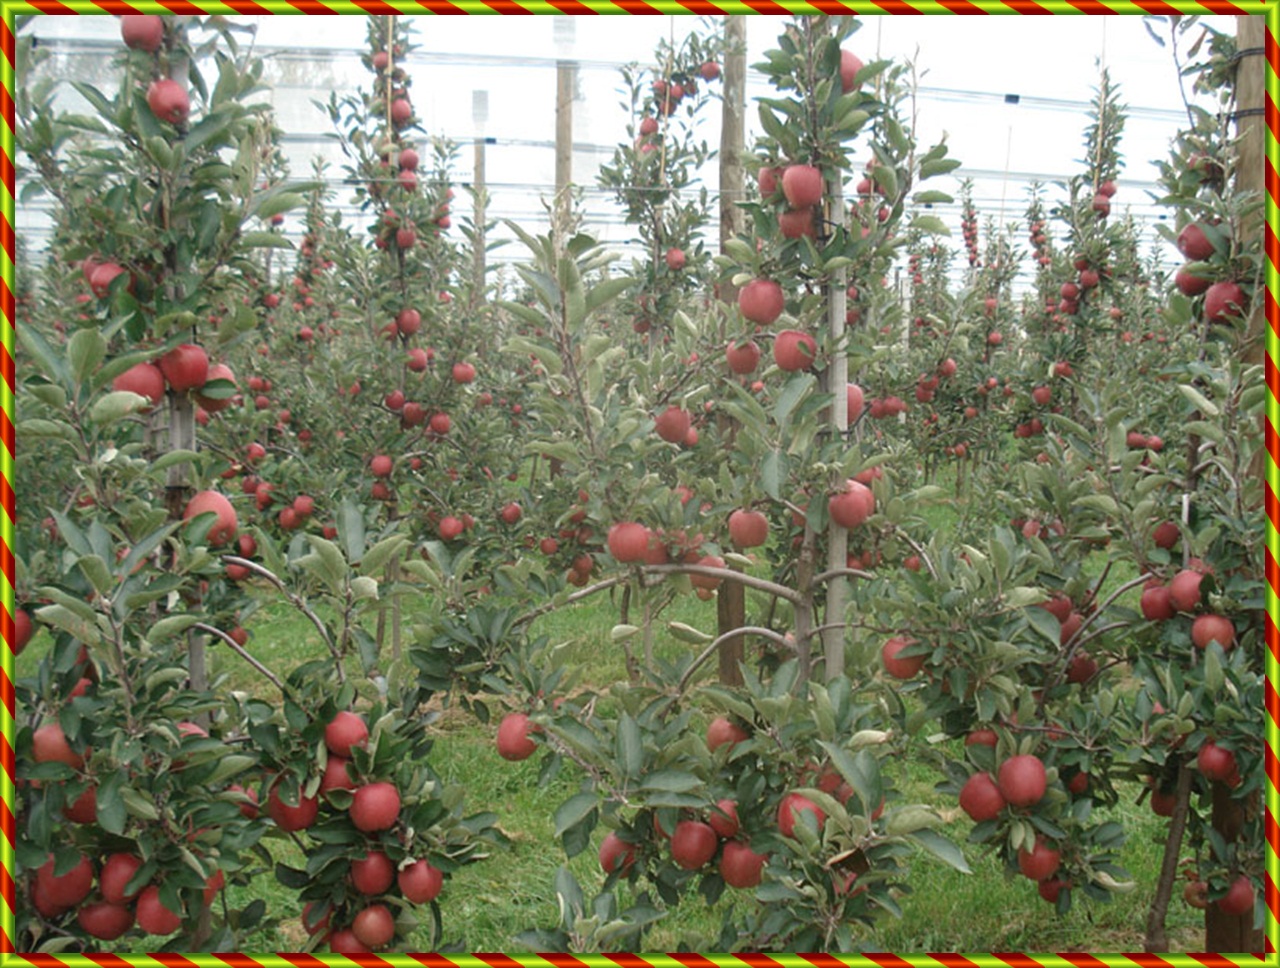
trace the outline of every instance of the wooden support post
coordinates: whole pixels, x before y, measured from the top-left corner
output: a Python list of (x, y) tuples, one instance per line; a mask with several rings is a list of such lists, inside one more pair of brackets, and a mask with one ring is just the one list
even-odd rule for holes
[(486, 182), (486, 141), (484, 137), (477, 137), (474, 143), (474, 164), (473, 185), (474, 213), (473, 217), (475, 237), (473, 243), (473, 282), (470, 299), (470, 306), (473, 311), (483, 302), (486, 286), (487, 263), (486, 244), (487, 195)]
[(555, 148), (555, 224), (552, 231), (559, 247), (568, 240), (560, 237), (568, 230), (570, 211), (569, 187), (572, 179), (573, 104), (576, 79), (576, 63), (568, 60), (558, 60), (557, 65), (556, 125)]
[[(1265, 94), (1265, 15), (1239, 15), (1237, 19), (1237, 49), (1243, 53), (1236, 77), (1237, 127), (1240, 154), (1235, 186), (1237, 190), (1264, 193), (1265, 120), (1262, 114)], [(1253, 912), (1238, 916), (1223, 914), (1214, 903), (1205, 908), (1205, 951), (1217, 953), (1263, 953), (1264, 939), (1262, 930), (1255, 930)], [(1234, 798), (1231, 789), (1220, 781), (1212, 784), (1211, 826), (1228, 844), (1238, 840), (1244, 824), (1246, 803)], [(1265, 349), (1265, 318), (1262, 291), (1260, 287), (1251, 308), (1243, 357), (1246, 362), (1263, 362)], [(1248, 249), (1262, 251), (1263, 213), (1257, 215), (1242, 226), (1241, 246)], [(1256, 469), (1260, 476), (1265, 466), (1264, 452), (1259, 450)]]
[[(720, 245), (722, 254), (728, 242), (744, 230), (744, 213), (737, 203), (744, 199), (745, 181), (743, 159), (745, 135), (746, 21), (744, 16), (725, 16), (725, 46), (719, 176)], [(746, 625), (744, 586), (737, 582), (723, 582), (717, 593), (718, 632), (722, 635)], [(745, 659), (745, 641), (741, 635), (724, 640), (718, 648), (718, 672), (720, 684), (739, 687), (743, 682), (741, 666)], [(722, 440), (731, 440), (736, 431), (736, 422), (729, 414), (721, 412), (717, 421)], [(726, 282), (721, 285), (718, 297), (731, 306), (736, 303), (736, 289)], [(722, 340), (727, 339), (727, 333), (721, 332)]]

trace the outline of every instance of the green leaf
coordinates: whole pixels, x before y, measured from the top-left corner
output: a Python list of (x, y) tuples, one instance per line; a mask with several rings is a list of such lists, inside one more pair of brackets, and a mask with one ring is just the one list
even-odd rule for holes
[(352, 558), (353, 562), (359, 560), (362, 574), (371, 575), (379, 571), (394, 558), (401, 554), (410, 542), (406, 536), (399, 534), (394, 534), (377, 543), (365, 553), (362, 559), (358, 556)]
[(371, 576), (364, 575), (355, 577), (351, 581), (353, 600), (358, 601), (370, 600), (377, 601), (379, 597), (379, 589), (377, 580)]
[(792, 412), (800, 401), (808, 392), (817, 380), (811, 373), (800, 373), (792, 376), (782, 390), (774, 407), (774, 419), (780, 427), (785, 427)]
[(253, 231), (244, 233), (240, 237), (241, 244), (247, 248), (262, 248), (293, 249), (292, 243), (283, 235), (267, 231)]
[(643, 746), (639, 728), (634, 718), (624, 712), (619, 720), (617, 730), (617, 746), (616, 757), (625, 778), (633, 779), (639, 776), (643, 768)]
[(1194, 387), (1186, 384), (1180, 384), (1177, 389), (1190, 401), (1193, 406), (1203, 414), (1212, 418), (1218, 417), (1221, 411), (1217, 405), (1212, 402)]
[(954, 200), (953, 196), (945, 192), (934, 190), (928, 190), (915, 193), (912, 197), (913, 203), (918, 205), (941, 204), (951, 204)]
[(950, 236), (950, 230), (940, 217), (931, 215), (915, 214), (912, 219), (909, 228), (915, 230), (939, 236)]
[(107, 426), (133, 414), (141, 412), (151, 407), (151, 402), (148, 397), (129, 391), (112, 391), (98, 398), (91, 407), (89, 415), (94, 424)]
[(96, 328), (85, 328), (77, 331), (68, 342), (67, 357), (73, 377), (77, 383), (83, 383), (97, 368), (105, 357), (107, 346), (106, 340)]
[(935, 856), (959, 872), (967, 874), (972, 873), (962, 852), (956, 844), (946, 837), (931, 829), (920, 829), (911, 834), (911, 838)]
[(169, 615), (153, 624), (148, 631), (147, 638), (152, 644), (160, 644), (172, 639), (202, 620), (201, 615), (187, 613), (185, 614)]
[(1057, 617), (1045, 609), (1037, 606), (1025, 609), (1024, 614), (1032, 628), (1048, 641), (1055, 649), (1061, 645), (1061, 625)]
[(146, 821), (155, 821), (159, 819), (159, 814), (153, 802), (131, 787), (123, 787), (120, 792), (126, 808), (130, 815)]
[(363, 557), (366, 541), (366, 534), (363, 513), (352, 497), (346, 497), (343, 502), (338, 516), (337, 525), (340, 540), (347, 553), (348, 561), (357, 562)]
[(77, 565), (98, 594), (107, 597), (114, 584), (113, 576), (105, 561), (100, 556), (96, 555), (83, 556), (77, 560)]
[(671, 770), (660, 770), (646, 776), (641, 786), (642, 790), (673, 793), (687, 793), (694, 790), (700, 789), (704, 786), (703, 781), (693, 774)]
[(599, 801), (597, 794), (584, 792), (575, 795), (565, 802), (555, 811), (554, 818), (555, 827), (553, 835), (560, 837), (568, 830), (586, 821), (589, 816), (598, 809)]
[(284, 213), (297, 208), (303, 207), (306, 203), (306, 199), (301, 195), (290, 192), (283, 192), (264, 199), (250, 209), (251, 214), (263, 219), (269, 219), (275, 215)]
[(636, 282), (632, 277), (614, 277), (597, 284), (586, 294), (585, 311), (589, 315), (611, 302), (623, 293)]
[(709, 643), (713, 640), (712, 636), (684, 623), (672, 621), (668, 623), (667, 627), (673, 637), (682, 642), (696, 645)]
[[(40, 621), (62, 630), (90, 646), (96, 646), (102, 639), (96, 623), (92, 617), (87, 618), (78, 611), (61, 604), (53, 604), (37, 609), (36, 614)], [(93, 611), (88, 610), (91, 617)]]
[(216, 785), (242, 773), (256, 765), (257, 757), (241, 754), (228, 754), (220, 757), (212, 775), (203, 781), (206, 785)]
[(765, 456), (761, 464), (761, 483), (767, 495), (775, 500), (782, 500), (781, 490), (783, 481), (786, 475), (786, 459), (780, 449), (771, 449)]
[(962, 162), (958, 159), (943, 158), (923, 162), (920, 166), (920, 179), (922, 180), (939, 175), (948, 174), (961, 166)]

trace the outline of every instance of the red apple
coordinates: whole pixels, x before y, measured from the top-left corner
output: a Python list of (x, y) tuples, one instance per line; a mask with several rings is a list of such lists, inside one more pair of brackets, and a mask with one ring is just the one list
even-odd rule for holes
[(785, 837), (793, 837), (796, 826), (802, 822), (799, 815), (807, 811), (816, 823), (817, 830), (820, 835), (826, 820), (826, 814), (809, 799), (797, 793), (790, 793), (783, 798), (778, 807), (777, 818), (778, 829)]
[(401, 798), (397, 789), (393, 784), (386, 782), (374, 782), (359, 787), (355, 790), (349, 812), (350, 818), (357, 829), (366, 832), (376, 832), (391, 829), (398, 820), (401, 808)]
[(530, 725), (528, 716), (522, 713), (510, 713), (504, 717), (498, 729), (496, 741), (499, 755), (508, 761), (519, 761), (529, 758), (536, 750), (538, 745), (532, 738), (532, 733), (540, 731)]
[(773, 347), (774, 359), (780, 369), (791, 372), (805, 369), (813, 364), (817, 351), (816, 341), (811, 335), (795, 330), (785, 330), (777, 334)]
[(159, 15), (123, 15), (120, 22), (122, 41), (130, 48), (153, 53), (159, 50), (164, 38), (164, 23)]
[(708, 750), (713, 751), (724, 745), (735, 745), (740, 742), (746, 741), (749, 737), (748, 733), (730, 720), (724, 717), (715, 717), (708, 726), (706, 736), (706, 743)]
[(153, 364), (144, 362), (137, 364), (115, 378), (112, 383), (112, 389), (116, 391), (128, 391), (147, 397), (153, 405), (161, 403), (165, 392), (165, 378), (160, 368)]
[(816, 167), (809, 165), (790, 165), (783, 171), (782, 184), (783, 193), (787, 201), (793, 209), (811, 208), (822, 201), (824, 190), (824, 181), (821, 171)]
[(1043, 881), (1052, 877), (1059, 870), (1061, 857), (1059, 850), (1053, 848), (1043, 836), (1037, 835), (1033, 848), (1029, 851), (1024, 847), (1018, 851), (1018, 866), (1021, 873), (1028, 878), (1035, 881)]
[(1193, 622), (1191, 629), (1191, 637), (1195, 646), (1201, 649), (1206, 649), (1211, 641), (1217, 641), (1224, 651), (1229, 651), (1235, 646), (1235, 631), (1233, 623), (1227, 617), (1211, 614), (1199, 615)]
[(828, 513), (834, 523), (847, 529), (857, 528), (867, 520), (874, 511), (874, 496), (869, 487), (855, 480), (851, 479), (846, 481), (843, 489), (828, 499)]
[(184, 513), (184, 521), (190, 521), (201, 514), (212, 513), (217, 517), (205, 536), (211, 546), (220, 546), (228, 543), (235, 537), (238, 525), (238, 521), (234, 508), (226, 497), (217, 491), (207, 490), (195, 494), (188, 503)]
[(754, 371), (758, 365), (761, 354), (758, 344), (751, 340), (739, 343), (731, 342), (726, 349), (726, 359), (731, 372), (740, 375), (748, 374)]
[(155, 885), (148, 885), (138, 896), (136, 907), (137, 925), (149, 935), (170, 935), (182, 926), (182, 917), (164, 905), (160, 898), (160, 888)]
[(425, 904), (435, 900), (442, 890), (444, 877), (443, 872), (424, 859), (419, 859), (408, 866), (400, 869), (397, 876), (397, 882), (402, 893), (406, 899), (415, 904)]
[(857, 86), (856, 76), (864, 66), (861, 60), (850, 51), (842, 49), (840, 59), (840, 73), (842, 92), (846, 94), (851, 93)]
[(971, 775), (961, 790), (959, 797), (959, 805), (976, 823), (996, 819), (1007, 804), (998, 786), (988, 773), (980, 772)]
[(1193, 222), (1186, 225), (1182, 230), (1177, 238), (1176, 244), (1179, 251), (1188, 259), (1194, 261), (1205, 261), (1211, 258), (1215, 251), (1213, 246), (1201, 225)]
[(673, 860), (685, 870), (695, 870), (704, 866), (714, 857), (718, 846), (718, 839), (714, 830), (710, 825), (699, 821), (685, 820), (678, 823), (671, 839), (671, 851)]
[(190, 100), (186, 89), (177, 81), (167, 78), (152, 81), (147, 91), (147, 103), (154, 115), (159, 119), (176, 125), (185, 121), (190, 113)]
[(1000, 793), (1009, 804), (1019, 807), (1029, 807), (1039, 802), (1043, 797), (1047, 788), (1047, 778), (1044, 764), (1037, 756), (1027, 754), (1010, 757), (1001, 764), (997, 776)]
[(1190, 612), (1198, 609), (1201, 599), (1201, 585), (1204, 577), (1202, 573), (1189, 569), (1184, 569), (1174, 576), (1169, 585), (1169, 602), (1177, 611)]
[(128, 883), (143, 865), (141, 858), (127, 853), (114, 853), (107, 858), (99, 875), (99, 890), (104, 900), (111, 904), (123, 904), (133, 900), (142, 888), (137, 888), (131, 893), (126, 893)]
[(49, 722), (35, 730), (32, 737), (33, 749), (32, 757), (36, 763), (61, 762), (76, 770), (82, 769), (84, 765), (82, 756), (73, 751), (59, 723)]
[(761, 883), (763, 869), (769, 855), (754, 853), (748, 844), (733, 839), (724, 844), (719, 867), (720, 874), (728, 886), (740, 889), (756, 887)]
[(110, 941), (118, 938), (129, 930), (134, 925), (134, 914), (132, 909), (126, 906), (102, 902), (89, 903), (78, 910), (76, 919), (79, 926), (87, 933), (100, 940)]
[(391, 942), (395, 934), (395, 919), (385, 904), (373, 904), (360, 911), (354, 918), (351, 929), (352, 934), (363, 944), (372, 949), (380, 948)]
[(643, 561), (649, 546), (649, 530), (644, 526), (635, 522), (622, 522), (611, 527), (607, 536), (607, 544), (610, 552), (619, 563), (631, 563)]
[(598, 857), (602, 870), (607, 874), (611, 874), (617, 871), (625, 871), (634, 864), (636, 857), (636, 849), (635, 845), (622, 840), (616, 832), (611, 831), (604, 838), (599, 849)]
[(381, 851), (375, 850), (366, 853), (364, 857), (350, 862), (352, 884), (359, 893), (369, 896), (381, 895), (389, 890), (395, 879), (395, 867), (388, 855)]
[(194, 344), (182, 344), (162, 356), (157, 363), (169, 386), (178, 393), (200, 388), (206, 383), (209, 376), (209, 363), (207, 354), (203, 348)]
[(325, 727), (324, 738), (328, 751), (337, 756), (349, 758), (353, 747), (364, 746), (367, 742), (369, 734), (368, 728), (363, 718), (352, 712), (344, 710), (337, 713)]
[(319, 811), (319, 802), (318, 797), (305, 798), (300, 796), (297, 805), (286, 804), (279, 793), (278, 786), (273, 786), (268, 796), (267, 811), (272, 820), (283, 830), (290, 832), (308, 828), (314, 823)]
[(1241, 287), (1235, 281), (1220, 281), (1211, 285), (1205, 294), (1204, 311), (1206, 321), (1212, 324), (1226, 323), (1230, 320), (1241, 318), (1249, 302)]
[(764, 545), (768, 539), (769, 525), (766, 515), (762, 512), (743, 509), (738, 509), (730, 513), (728, 524), (731, 539), (738, 548), (758, 547)]
[(886, 672), (891, 676), (903, 680), (912, 678), (920, 673), (924, 666), (926, 656), (922, 655), (911, 657), (899, 658), (899, 653), (910, 646), (916, 644), (914, 639), (903, 637), (894, 637), (889, 639), (883, 644), (881, 652), (882, 661)]
[(768, 326), (775, 322), (785, 309), (785, 299), (780, 285), (773, 280), (757, 278), (747, 283), (740, 291), (738, 297), (739, 309), (747, 320), (762, 326)]
[(655, 418), (655, 430), (660, 438), (667, 442), (679, 444), (684, 441), (691, 427), (691, 419), (688, 412), (676, 406), (670, 406)]
[(1213, 740), (1208, 740), (1201, 747), (1197, 756), (1197, 764), (1201, 772), (1207, 779), (1223, 782), (1229, 782), (1236, 774), (1238, 768), (1235, 754), (1231, 751), (1219, 746)]

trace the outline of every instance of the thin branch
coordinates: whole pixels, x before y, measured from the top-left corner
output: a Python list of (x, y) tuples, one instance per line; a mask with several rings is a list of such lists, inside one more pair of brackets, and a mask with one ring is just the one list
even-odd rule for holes
[(514, 620), (513, 627), (524, 625), (547, 613), (565, 605), (569, 605), (602, 591), (627, 581), (628, 576), (616, 576), (583, 588), (570, 594), (562, 601), (552, 600), (522, 615)]
[(821, 573), (813, 578), (813, 584), (821, 584), (836, 578), (847, 577), (869, 580), (873, 580), (876, 576), (863, 570), (847, 568), (837, 568)]
[(784, 599), (796, 604), (802, 603), (802, 596), (794, 590), (767, 580), (754, 577), (730, 569), (692, 564), (668, 564), (666, 565), (646, 565), (640, 566), (644, 573), (660, 575), (671, 574), (692, 574), (738, 582), (743, 585)]
[(314, 611), (310, 608), (302, 597), (289, 590), (280, 578), (268, 569), (254, 561), (237, 556), (229, 555), (224, 557), (224, 562), (243, 566), (253, 573), (267, 579), (289, 600), (291, 604), (305, 615), (317, 629), (335, 661), (339, 680), (345, 684), (346, 678), (341, 655), (335, 646), (324, 623)]
[(249, 653), (227, 633), (210, 625), (203, 623), (197, 623), (192, 627), (202, 632), (216, 636), (274, 685), (283, 694), (287, 695), (284, 685), (272, 671)]
[(722, 643), (734, 637), (752, 634), (767, 638), (781, 645), (790, 647), (791, 643), (782, 635), (771, 629), (757, 626), (744, 626), (722, 634), (714, 639), (694, 661), (682, 676), (677, 686), (677, 695), (682, 695), (694, 673), (714, 654)]

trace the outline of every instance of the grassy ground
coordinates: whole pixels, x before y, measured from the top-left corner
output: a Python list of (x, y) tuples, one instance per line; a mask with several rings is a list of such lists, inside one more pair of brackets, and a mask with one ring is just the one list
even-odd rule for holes
[[(1061, 919), (1024, 878), (1007, 876), (994, 857), (969, 850), (972, 875), (962, 875), (923, 853), (912, 860), (911, 893), (901, 899), (902, 919), (885, 918), (862, 940), (864, 950), (900, 951), (1077, 950), (1140, 950), (1147, 909), (1156, 878), (1165, 823), (1134, 803), (1139, 790), (1129, 789), (1114, 813), (1130, 833), (1123, 863), (1135, 876), (1139, 889), (1104, 906), (1081, 904)], [(515, 950), (515, 936), (524, 929), (551, 926), (558, 917), (552, 877), (565, 860), (553, 833), (553, 810), (577, 789), (578, 779), (570, 766), (545, 789), (537, 787), (538, 758), (511, 764), (498, 757), (493, 741), (494, 725), (482, 726), (463, 713), (449, 711), (438, 722), (433, 764), (445, 780), (466, 786), (468, 812), (495, 811), (512, 844), (486, 862), (463, 869), (450, 879), (441, 898), (445, 920), (445, 941), (473, 951)], [(604, 596), (542, 617), (534, 629), (562, 647), (563, 659), (594, 686), (625, 680), (626, 668), (621, 648), (609, 642), (608, 631), (618, 619), (617, 603)], [(265, 605), (252, 617), (249, 649), (275, 669), (288, 669), (323, 649), (314, 630), (287, 605)], [(650, 950), (675, 950), (682, 946), (701, 947), (717, 933), (726, 906), (745, 902), (738, 892), (728, 891), (720, 904), (711, 908), (695, 899), (660, 923), (650, 936)], [(296, 896), (264, 875), (232, 896), (233, 903), (262, 896), (271, 911), (289, 919), (277, 930), (264, 931), (248, 941), (254, 950), (294, 950), (303, 943)], [(937, 778), (918, 756), (893, 759), (896, 785), (910, 801), (933, 803), (954, 821), (943, 831), (960, 843), (970, 827), (952, 800), (932, 791)], [(1203, 937), (1198, 915), (1176, 899), (1169, 912), (1172, 950), (1195, 950)], [(661, 619), (714, 630), (716, 605), (687, 595), (678, 597)], [(212, 651), (213, 671), (227, 674), (233, 687), (267, 694), (270, 687), (249, 667), (223, 649)], [(602, 879), (592, 850), (569, 864), (588, 892)], [(668, 660), (695, 648), (659, 634), (655, 654)], [(953, 508), (930, 509), (932, 528), (946, 531), (955, 521)], [(302, 862), (291, 842), (271, 841), (278, 860), (296, 864)], [(31, 672), (43, 649), (38, 639), (19, 661), (19, 676)], [(1108, 575), (1108, 585), (1124, 581), (1132, 573), (1119, 568)], [(414, 940), (419, 951), (431, 944), (425, 932)]]

